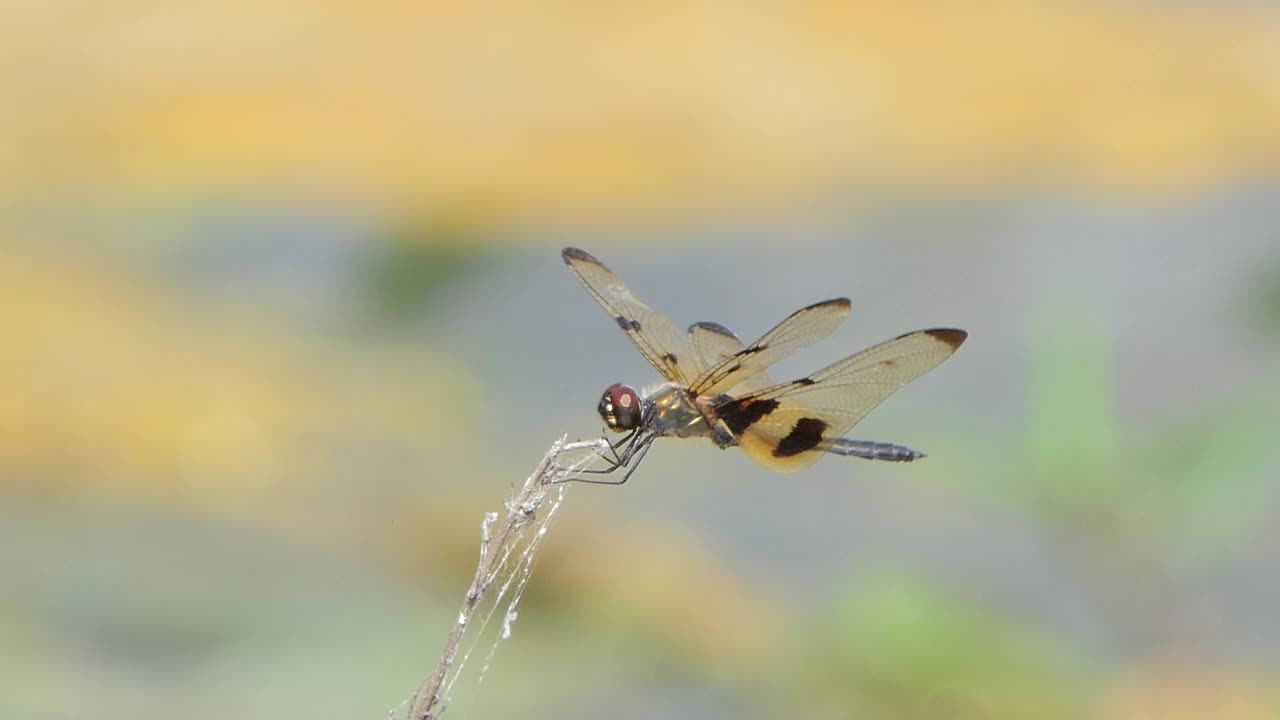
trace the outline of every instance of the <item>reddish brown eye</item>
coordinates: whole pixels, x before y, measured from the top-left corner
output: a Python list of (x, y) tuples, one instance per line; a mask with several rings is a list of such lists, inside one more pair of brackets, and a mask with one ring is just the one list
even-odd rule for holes
[(622, 432), (634, 429), (639, 426), (641, 419), (641, 405), (639, 397), (635, 390), (628, 386), (616, 383), (606, 388), (602, 396), (598, 408), (599, 413), (608, 428), (616, 432)]

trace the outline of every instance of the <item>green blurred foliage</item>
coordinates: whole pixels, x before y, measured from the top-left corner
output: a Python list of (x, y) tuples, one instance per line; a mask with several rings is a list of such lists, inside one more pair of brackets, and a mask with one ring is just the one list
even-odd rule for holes
[(1129, 492), (1134, 486), (1120, 484), (1117, 472), (1117, 438), (1110, 406), (1114, 391), (1111, 383), (1106, 330), (1099, 318), (1085, 317), (1076, 312), (1032, 313), (1028, 321), (1031, 335), (1031, 355), (1027, 381), (1028, 415), (1026, 430), (1027, 471), (1010, 473), (1021, 477), (1010, 489), (1022, 494), (1028, 506), (1047, 517), (1087, 526), (1106, 526), (1115, 521), (1107, 517), (1114, 500), (1124, 501), (1115, 494)]
[(869, 591), (845, 596), (832, 617), (828, 645), (832, 663), (820, 675), (831, 683), (830, 702), (837, 708), (855, 708), (856, 716), (870, 718), (931, 717), (941, 715), (952, 718), (1080, 718), (1088, 688), (1077, 665), (1050, 638), (984, 608), (966, 602), (961, 595), (910, 577), (881, 577), (871, 582)]
[(380, 234), (380, 241), (370, 243), (365, 249), (364, 269), (362, 273), (362, 295), (370, 312), (369, 321), (391, 329), (400, 328), (420, 317), (423, 310), (450, 290), (467, 283), (492, 255), (484, 250), (489, 244), (493, 220), (476, 212), (450, 211), (403, 219)]
[(1272, 261), (1266, 265), (1265, 270), (1259, 282), (1259, 287), (1257, 308), (1263, 324), (1273, 333), (1280, 334), (1280, 259)]
[(1101, 317), (1074, 304), (1049, 313), (1032, 313), (1033, 342), (1028, 387), (1030, 410), (1026, 429), (1027, 465), (1025, 473), (1015, 466), (1007, 467), (1008, 490), (1039, 515), (1101, 546), (1147, 544), (1138, 552), (1163, 553), (1164, 561), (1182, 565), (1206, 553), (1217, 555), (1247, 537), (1279, 490), (1267, 473), (1266, 437), (1270, 430), (1276, 377), (1265, 378), (1222, 399), (1217, 406), (1187, 418), (1174, 418), (1139, 431), (1119, 431), (1112, 406), (1115, 389), (1109, 360), (1111, 336)]

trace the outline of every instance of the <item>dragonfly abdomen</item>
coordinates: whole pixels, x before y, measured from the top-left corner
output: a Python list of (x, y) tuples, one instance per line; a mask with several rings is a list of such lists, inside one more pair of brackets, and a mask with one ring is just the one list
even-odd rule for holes
[(841, 438), (832, 441), (826, 450), (831, 453), (839, 455), (886, 461), (908, 462), (925, 457), (924, 453), (899, 445), (889, 443), (855, 440)]

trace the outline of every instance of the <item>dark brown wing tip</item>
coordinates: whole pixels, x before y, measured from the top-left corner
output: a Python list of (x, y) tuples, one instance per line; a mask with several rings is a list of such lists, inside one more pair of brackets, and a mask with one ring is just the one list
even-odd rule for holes
[(583, 262), (588, 262), (603, 267), (603, 264), (590, 254), (585, 251), (575, 247), (565, 247), (562, 251), (562, 259), (568, 265), (576, 261)]
[(851, 307), (851, 301), (846, 298), (835, 298), (813, 303), (802, 308), (794, 313), (795, 314), (826, 306), (840, 307), (847, 312)]
[(701, 321), (691, 325), (688, 331), (692, 332), (694, 328), (700, 328), (729, 338), (738, 339), (735, 333), (723, 325), (715, 322), (705, 321)]
[(924, 331), (926, 334), (950, 346), (953, 351), (959, 347), (964, 342), (967, 337), (968, 333), (963, 330), (952, 328), (938, 328)]

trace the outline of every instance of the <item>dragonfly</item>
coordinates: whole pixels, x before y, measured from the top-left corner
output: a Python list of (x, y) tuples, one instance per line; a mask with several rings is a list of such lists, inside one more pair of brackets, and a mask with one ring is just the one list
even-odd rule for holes
[[(940, 364), (966, 340), (967, 332), (953, 328), (934, 328), (907, 333), (845, 358), (804, 377), (779, 384), (768, 378), (767, 369), (778, 361), (829, 336), (848, 315), (851, 304), (847, 297), (822, 301), (797, 310), (749, 346), (726, 327), (716, 322), (696, 322), (684, 330), (645, 303), (605, 265), (582, 249), (567, 247), (561, 252), (564, 263), (665, 381), (642, 389), (616, 382), (605, 389), (596, 408), (608, 431), (622, 436), (615, 442), (604, 436), (610, 450), (602, 455), (608, 466), (582, 471), (593, 475), (584, 481), (621, 485), (631, 477), (655, 440), (662, 437), (708, 438), (719, 448), (739, 447), (753, 462), (776, 472), (798, 471), (827, 454), (906, 463), (926, 456), (899, 444), (848, 439), (843, 435), (898, 389)], [(626, 468), (619, 480), (611, 473)]]

